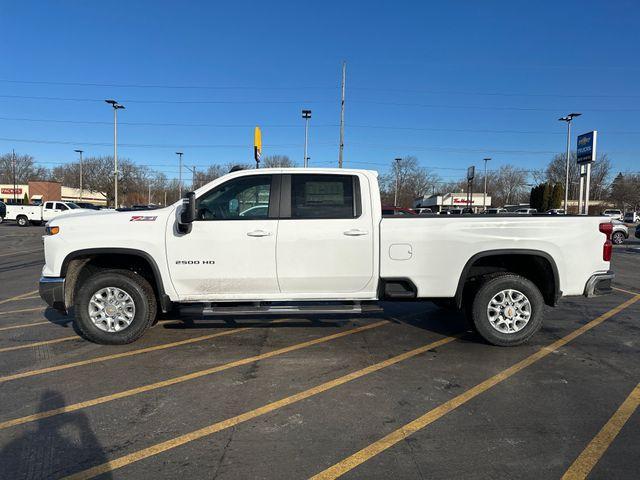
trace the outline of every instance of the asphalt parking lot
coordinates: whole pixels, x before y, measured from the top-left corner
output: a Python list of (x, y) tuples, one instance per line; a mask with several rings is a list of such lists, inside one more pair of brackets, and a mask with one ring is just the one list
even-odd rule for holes
[(35, 290), (42, 265), (42, 228), (0, 224), (0, 478), (217, 478), (226, 479), (337, 478), (563, 478), (639, 478), (640, 410), (633, 410), (640, 400), (640, 241), (615, 247), (613, 267), (617, 274), (615, 294), (595, 299), (564, 298), (559, 307), (547, 311), (545, 325), (528, 345), (512, 348), (487, 346), (466, 329), (463, 317), (424, 302), (385, 304), (383, 312), (359, 317), (227, 318), (204, 317), (196, 310), (184, 309), (183, 321), (163, 320), (135, 344), (115, 347), (96, 345), (76, 337), (69, 318), (45, 309)]

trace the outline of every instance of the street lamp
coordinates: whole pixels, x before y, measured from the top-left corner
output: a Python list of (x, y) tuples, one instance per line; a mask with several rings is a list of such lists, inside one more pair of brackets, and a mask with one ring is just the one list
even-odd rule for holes
[(175, 152), (179, 157), (179, 198), (182, 198), (182, 160), (183, 152)]
[(106, 99), (105, 102), (111, 105), (113, 109), (114, 113), (114, 198), (115, 208), (118, 209), (118, 174), (117, 151), (117, 111), (120, 109), (125, 109), (124, 105), (119, 104), (116, 100), (110, 99)]
[(487, 186), (487, 163), (492, 159), (489, 157), (483, 159), (484, 161), (484, 186), (483, 207), (483, 211), (486, 211), (486, 206)]
[(74, 152), (79, 153), (79, 188), (80, 191), (79, 196), (79, 201), (82, 201), (83, 185), (83, 165), (82, 158), (83, 150), (77, 149), (75, 149)]
[(581, 113), (571, 113), (566, 116), (562, 117), (557, 120), (567, 122), (567, 134), (566, 157), (566, 168), (565, 187), (564, 210), (565, 216), (568, 212), (568, 201), (569, 179), (570, 146), (571, 130), (571, 121), (576, 117), (581, 116)]
[(309, 121), (311, 117), (311, 110), (302, 109), (302, 118), (305, 119), (305, 132), (304, 155), (304, 168), (308, 167), (308, 135)]

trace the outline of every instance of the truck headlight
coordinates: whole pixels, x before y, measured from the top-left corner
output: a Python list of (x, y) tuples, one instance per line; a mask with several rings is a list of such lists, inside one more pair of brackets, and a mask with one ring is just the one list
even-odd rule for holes
[(58, 226), (46, 226), (45, 229), (45, 235), (55, 235), (59, 233), (60, 229), (60, 227)]

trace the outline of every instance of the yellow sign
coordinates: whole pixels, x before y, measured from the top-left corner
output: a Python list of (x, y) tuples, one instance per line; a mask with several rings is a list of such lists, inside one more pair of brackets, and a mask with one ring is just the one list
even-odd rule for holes
[(261, 155), (262, 145), (261, 132), (260, 128), (256, 126), (254, 132), (254, 157), (255, 161), (259, 163)]

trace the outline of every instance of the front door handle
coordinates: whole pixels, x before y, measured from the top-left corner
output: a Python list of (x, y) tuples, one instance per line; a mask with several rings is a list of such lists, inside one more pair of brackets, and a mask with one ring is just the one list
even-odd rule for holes
[(254, 231), (248, 232), (247, 235), (253, 237), (261, 237), (270, 236), (272, 232), (268, 232), (263, 230), (256, 230)]
[(367, 235), (368, 233), (368, 231), (359, 229), (351, 229), (344, 232), (343, 231), (344, 235), (349, 236), (360, 236)]

